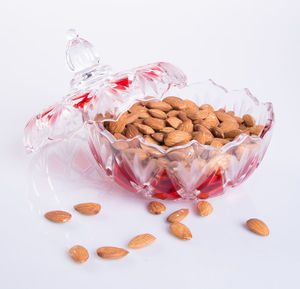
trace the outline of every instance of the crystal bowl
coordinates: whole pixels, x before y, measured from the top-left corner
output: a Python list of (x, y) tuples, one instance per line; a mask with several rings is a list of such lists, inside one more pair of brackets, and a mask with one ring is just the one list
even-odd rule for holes
[(265, 126), (259, 136), (250, 136), (243, 133), (235, 140), (218, 149), (208, 145), (203, 145), (194, 140), (185, 145), (172, 147), (166, 150), (159, 146), (145, 141), (141, 135), (131, 139), (123, 140), (115, 138), (103, 125), (104, 120), (99, 122), (94, 121), (90, 114), (85, 114), (89, 136), (89, 144), (92, 152), (97, 162), (113, 180), (129, 191), (151, 197), (162, 199), (194, 199), (198, 198), (203, 199), (221, 194), (229, 187), (237, 186), (244, 181), (252, 174), (263, 158), (270, 141), (274, 120), (273, 108), (271, 103), (261, 103), (252, 95), (248, 89), (232, 91), (228, 91), (211, 80), (189, 85), (182, 88), (175, 87), (166, 92), (163, 96), (176, 96), (194, 101), (199, 106), (205, 103), (211, 104), (215, 109), (222, 108), (233, 111), (239, 116), (249, 113), (256, 119), (256, 123)]
[[(92, 45), (84, 39), (79, 37), (75, 30), (70, 30), (66, 54), (66, 58), (70, 69), (75, 72), (69, 93), (60, 101), (31, 118), (25, 127), (24, 136), (24, 145), (28, 151), (34, 152), (51, 143), (70, 139), (80, 131), (88, 134), (87, 138), (91, 151), (99, 166), (116, 182), (128, 190), (141, 195), (163, 199), (203, 199), (221, 194), (228, 188), (238, 185), (249, 177), (262, 160), (269, 144), (273, 128), (274, 120), (273, 108), (271, 103), (260, 103), (247, 89), (232, 91), (228, 91), (211, 80), (188, 85), (185, 74), (170, 63), (160, 62), (143, 66), (113, 74), (109, 66), (101, 65)], [(185, 145), (173, 147), (166, 150), (159, 146), (145, 141), (140, 135), (132, 139), (120, 140), (116, 139), (103, 125), (103, 121), (117, 121), (121, 114), (126, 111), (136, 102), (154, 99), (160, 100), (167, 96), (178, 96), (184, 99), (189, 99), (200, 105), (207, 103), (211, 105), (216, 109), (222, 108), (227, 111), (234, 111), (238, 117), (248, 113), (254, 117), (257, 124), (265, 126), (259, 136), (250, 136), (242, 133), (238, 138), (218, 149), (208, 145), (202, 145), (194, 140)], [(100, 113), (107, 118), (101, 121), (95, 121), (95, 116)]]

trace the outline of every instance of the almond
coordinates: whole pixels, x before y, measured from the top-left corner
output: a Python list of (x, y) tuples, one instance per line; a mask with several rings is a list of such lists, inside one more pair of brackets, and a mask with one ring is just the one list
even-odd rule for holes
[(105, 117), (101, 114), (96, 114), (95, 118), (94, 116), (94, 121), (99, 122), (103, 120), (104, 118)]
[(212, 146), (219, 149), (222, 148), (223, 144), (221, 142), (214, 140), (210, 143), (210, 146)]
[(181, 223), (177, 222), (170, 224), (170, 230), (173, 235), (180, 239), (184, 240), (188, 240), (192, 239), (192, 235), (191, 232), (187, 226)]
[(225, 121), (235, 121), (234, 117), (230, 115), (225, 112), (219, 111), (215, 111), (215, 114), (219, 120), (220, 121), (224, 122)]
[(128, 247), (132, 249), (138, 249), (143, 248), (152, 244), (156, 239), (157, 238), (150, 234), (142, 234), (135, 237), (129, 242)]
[(256, 125), (250, 128), (250, 133), (254, 135), (259, 136), (264, 127), (263, 125)]
[(171, 117), (166, 120), (166, 122), (172, 127), (176, 129), (178, 128), (178, 127), (182, 122), (183, 121), (176, 117)]
[(236, 116), (234, 116), (234, 119), (240, 124), (242, 124), (244, 122), (243, 118)]
[(137, 116), (140, 118), (144, 119), (150, 117), (150, 114), (147, 112), (136, 112)]
[(193, 124), (191, 120), (189, 119), (185, 121), (179, 125), (178, 130), (184, 131), (190, 133), (194, 132), (193, 131)]
[(237, 128), (238, 129), (231, 130), (225, 133), (225, 137), (228, 138), (233, 138), (240, 135), (242, 132), (241, 130)]
[(165, 126), (165, 122), (164, 120), (150, 117), (145, 119), (144, 120), (144, 124), (149, 126), (153, 129), (156, 130), (160, 130), (164, 128)]
[(149, 135), (145, 135), (147, 136), (144, 136), (145, 141), (146, 141), (150, 143), (158, 145), (159, 143)]
[(129, 112), (133, 113), (140, 112), (146, 112), (147, 110), (147, 108), (143, 106), (139, 103), (137, 103), (133, 105), (129, 110)]
[(227, 111), (227, 114), (233, 117), (235, 116), (235, 112), (233, 111)]
[(101, 209), (101, 205), (97, 203), (93, 203), (91, 202), (89, 203), (84, 203), (78, 204), (74, 206), (74, 209), (80, 213), (86, 215), (95, 215), (99, 213)]
[(161, 101), (148, 101), (146, 104), (147, 107), (151, 109), (158, 109), (163, 111), (166, 112), (170, 111), (172, 108), (172, 106), (165, 102)]
[(199, 109), (196, 103), (190, 100), (183, 100), (186, 105), (185, 111), (187, 114)]
[(209, 112), (205, 110), (198, 110), (194, 111), (186, 115), (192, 120), (200, 120), (198, 119), (202, 120), (206, 118), (209, 114)]
[(210, 128), (215, 127), (219, 125), (219, 121), (215, 114), (212, 112), (210, 113), (209, 113), (207, 117), (203, 120), (201, 120), (200, 124), (204, 126), (209, 129), (212, 129)]
[(223, 131), (226, 136), (226, 133), (233, 130), (238, 129), (239, 126), (237, 122), (235, 121), (225, 121), (221, 123), (219, 127), (223, 130)]
[(212, 133), (215, 137), (220, 138), (224, 138), (224, 133), (222, 129), (218, 127), (212, 127), (211, 130)]
[(229, 139), (215, 138), (214, 139), (214, 140), (219, 142), (224, 145), (225, 144), (229, 143), (231, 141)]
[(115, 133), (114, 136), (116, 139), (127, 139), (123, 134), (119, 133)]
[(164, 204), (160, 202), (156, 201), (153, 201), (148, 204), (148, 208), (149, 212), (156, 215), (159, 214), (163, 214), (161, 213), (165, 212), (166, 208)]
[(174, 212), (168, 216), (167, 221), (171, 223), (175, 222), (179, 222), (185, 218), (189, 213), (189, 209), (181, 209), (179, 210), (178, 210)]
[(254, 218), (247, 220), (247, 225), (249, 229), (253, 232), (262, 236), (268, 236), (269, 234), (269, 229), (267, 225), (262, 221), (258, 219)]
[(176, 110), (172, 110), (167, 113), (167, 117), (171, 117), (176, 116), (181, 112)]
[(197, 205), (197, 207), (199, 215), (203, 216), (207, 216), (212, 213), (213, 209), (212, 205), (207, 201), (199, 201)]
[(164, 144), (168, 146), (172, 146), (177, 145), (183, 142), (187, 142), (191, 140), (192, 137), (191, 134), (188, 133), (183, 131), (182, 131), (177, 130), (173, 131), (168, 134), (167, 135), (164, 140)]
[(75, 261), (79, 263), (83, 263), (86, 262), (89, 257), (88, 251), (83, 246), (77, 245), (69, 249), (69, 256)]
[(187, 158), (187, 154), (181, 151), (175, 150), (177, 151), (172, 151), (167, 154), (167, 157), (172, 161), (182, 161), (186, 159)]
[(162, 133), (155, 133), (151, 135), (152, 138), (158, 142), (163, 142), (164, 136), (164, 134)]
[(55, 210), (57, 211), (52, 211), (48, 212), (44, 215), (45, 217), (46, 218), (51, 221), (57, 223), (63, 223), (67, 222), (71, 219), (72, 215), (69, 213), (65, 211)]
[(136, 126), (140, 132), (147, 135), (149, 134), (153, 134), (155, 132), (150, 126), (142, 124), (136, 124)]
[(173, 107), (173, 109), (179, 110), (183, 110), (187, 107), (186, 106), (185, 102), (181, 99), (177, 97), (171, 96), (169, 97), (167, 97), (162, 100), (167, 103)]
[(163, 133), (167, 134), (175, 130), (174, 128), (170, 127), (165, 127), (159, 131), (162, 133)]
[(125, 257), (129, 252), (126, 250), (121, 248), (113, 247), (101, 247), (97, 249), (97, 253), (99, 257), (106, 259), (119, 259)]
[(187, 116), (186, 112), (182, 111), (180, 111), (177, 116), (177, 117), (183, 121), (191, 120), (187, 117)]
[(205, 145), (207, 141), (206, 137), (204, 132), (200, 131), (195, 134), (194, 135), (193, 139), (197, 141), (201, 144)]
[(204, 104), (200, 106), (200, 107), (201, 110), (205, 110), (209, 112), (214, 112), (214, 108), (210, 105), (208, 104)]
[(129, 113), (125, 113), (121, 115), (117, 121), (110, 121), (109, 124), (109, 131), (113, 134), (118, 132), (121, 133), (124, 129), (126, 124), (127, 114)]
[(149, 112), (152, 117), (161, 119), (165, 119), (167, 118), (167, 114), (163, 111), (158, 109), (150, 109)]
[(140, 135), (138, 128), (134, 125), (132, 124), (128, 124), (125, 131), (125, 134), (127, 138), (133, 138), (137, 136), (138, 135)]
[(128, 115), (126, 120), (126, 124), (128, 124), (132, 123), (138, 119), (138, 114), (132, 113)]
[(243, 119), (247, 127), (251, 127), (255, 125), (255, 119), (249, 114), (245, 114), (243, 117)]

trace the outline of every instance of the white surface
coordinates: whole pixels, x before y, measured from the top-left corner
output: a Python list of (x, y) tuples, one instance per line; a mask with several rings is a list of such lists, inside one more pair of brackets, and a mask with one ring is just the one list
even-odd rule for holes
[[(0, 126), (1, 138), (0, 166), (1, 176), (0, 225), (0, 285), (4, 289), (39, 288), (173, 288), (299, 288), (300, 245), (299, 140), (299, 74), (300, 70), (299, 1), (277, 1), (117, 1), (10, 1), (2, 2), (0, 11), (1, 49), (1, 122)], [(183, 69), (190, 81), (211, 78), (228, 88), (248, 87), (259, 99), (273, 101), (276, 115), (276, 126), (271, 144), (262, 164), (246, 183), (222, 196), (211, 200), (215, 209), (213, 215), (202, 219), (195, 214), (193, 203), (181, 203), (167, 202), (167, 214), (160, 216), (151, 216), (145, 209), (147, 201), (135, 198), (105, 180), (101, 188), (62, 179), (46, 181), (44, 171), (34, 171), (30, 165), (33, 156), (25, 155), (22, 144), (23, 127), (30, 117), (65, 94), (71, 77), (64, 63), (65, 31), (72, 26), (97, 47), (104, 62), (112, 65), (116, 71), (156, 61), (169, 61)], [(96, 248), (103, 245), (125, 246), (131, 237), (142, 232), (151, 232), (159, 238), (150, 248), (132, 252), (124, 259), (117, 261), (103, 261), (95, 255)], [(185, 243), (169, 235), (165, 217), (169, 212), (186, 206), (193, 211), (185, 222), (192, 230), (193, 240)], [(74, 203), (93, 200), (100, 202), (104, 208), (97, 217), (82, 217), (71, 210)], [(45, 211), (57, 207), (70, 210), (73, 214), (72, 222), (59, 226), (46, 221), (42, 216)], [(271, 233), (267, 239), (248, 232), (242, 225), (249, 217), (259, 217), (269, 225)], [(86, 264), (76, 265), (67, 257), (67, 248), (79, 242), (89, 249), (91, 257)]]

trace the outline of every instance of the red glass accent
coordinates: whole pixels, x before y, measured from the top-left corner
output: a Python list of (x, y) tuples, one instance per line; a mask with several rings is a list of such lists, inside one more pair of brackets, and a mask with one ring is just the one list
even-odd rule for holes
[[(55, 107), (56, 106), (53, 106), (49, 108), (41, 115), (41, 118), (45, 117), (45, 116), (51, 112)], [(52, 117), (48, 115), (48, 119)]]
[(80, 101), (75, 103), (73, 106), (76, 108), (82, 108), (90, 102), (93, 98), (94, 97), (89, 95), (91, 94), (89, 92), (85, 94), (78, 97), (76, 97), (72, 99), (73, 101), (80, 100)]
[(165, 169), (161, 174), (157, 174), (157, 175), (153, 180), (151, 184), (152, 189), (153, 187), (153, 192), (152, 196), (156, 198), (163, 199), (177, 199), (182, 197), (176, 191), (180, 189), (180, 187), (176, 182), (172, 182), (172, 181), (166, 171)]
[(119, 166), (115, 161), (114, 164), (113, 170), (114, 174), (114, 178), (117, 183), (128, 190), (132, 192), (137, 192), (137, 189), (132, 186), (131, 182), (134, 182), (130, 177), (126, 171), (122, 166)]
[(128, 88), (129, 88), (129, 86), (132, 82), (132, 80), (129, 80), (127, 76), (126, 78), (123, 78), (119, 80), (112, 82), (117, 85), (114, 88), (114, 89), (125, 90)]
[(223, 183), (223, 179), (222, 174), (220, 169), (219, 169), (213, 173), (196, 189), (200, 191), (200, 192), (197, 197), (198, 198), (206, 198), (221, 194), (224, 190)]

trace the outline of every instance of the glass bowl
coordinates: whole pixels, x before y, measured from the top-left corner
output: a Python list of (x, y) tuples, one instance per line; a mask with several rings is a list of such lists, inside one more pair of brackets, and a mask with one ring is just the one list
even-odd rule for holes
[[(272, 103), (261, 103), (252, 95), (248, 89), (228, 91), (211, 80), (187, 85), (187, 79), (183, 72), (169, 63), (160, 62), (139, 67), (126, 71), (113, 74), (108, 66), (100, 66), (98, 58), (91, 44), (71, 31), (67, 49), (67, 61), (71, 70), (76, 72), (72, 80), (70, 93), (60, 102), (54, 105), (35, 116), (28, 122), (25, 128), (24, 145), (30, 151), (35, 151), (52, 142), (68, 139), (83, 129), (88, 134), (87, 139), (92, 153), (99, 166), (116, 182), (129, 191), (149, 197), (164, 199), (204, 199), (224, 193), (227, 188), (237, 186), (249, 177), (262, 160), (269, 144), (273, 128), (274, 118)], [(207, 145), (203, 145), (194, 140), (185, 145), (172, 147), (166, 150), (159, 146), (146, 141), (140, 136), (130, 139), (116, 139), (104, 126), (104, 121), (117, 121), (121, 114), (126, 111), (136, 102), (155, 99), (160, 100), (168, 96), (176, 96), (194, 101), (199, 106), (206, 103), (211, 105), (216, 109), (222, 108), (226, 111), (234, 111), (237, 116), (251, 114), (255, 119), (257, 124), (265, 126), (259, 136), (250, 136), (246, 134), (242, 134), (235, 140), (226, 144), (220, 149)], [(106, 117), (100, 121), (96, 121), (95, 116), (100, 113)]]

